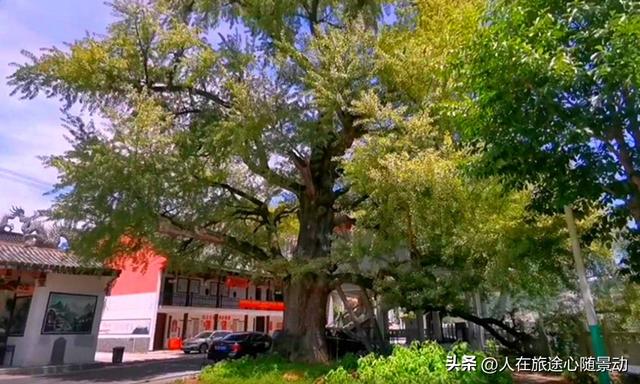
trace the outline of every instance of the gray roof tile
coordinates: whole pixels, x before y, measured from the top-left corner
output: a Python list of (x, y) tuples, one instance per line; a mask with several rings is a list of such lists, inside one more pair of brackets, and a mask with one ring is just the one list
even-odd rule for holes
[(33, 246), (25, 243), (21, 234), (11, 233), (0, 233), (0, 266), (18, 267), (29, 269), (87, 274), (100, 273), (117, 273), (113, 269), (106, 267), (102, 264), (94, 261), (88, 261), (82, 260), (70, 252), (65, 252), (56, 248), (37, 246)]

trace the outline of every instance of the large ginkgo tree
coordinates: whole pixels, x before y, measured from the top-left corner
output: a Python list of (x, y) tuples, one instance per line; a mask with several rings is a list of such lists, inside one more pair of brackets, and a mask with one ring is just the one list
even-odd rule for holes
[[(60, 171), (55, 213), (60, 217), (81, 224), (79, 236), (71, 242), (75, 252), (108, 257), (138, 242), (121, 239), (143, 239), (176, 259), (214, 257), (223, 249), (239, 264), (283, 276), (285, 305), (284, 327), (290, 358), (323, 361), (328, 359), (324, 334), (327, 295), (334, 285), (350, 276), (337, 276), (336, 261), (331, 256), (333, 231), (360, 199), (343, 179), (341, 164), (364, 135), (384, 135), (401, 127), (402, 120), (386, 121), (387, 90), (379, 74), (385, 67), (377, 49), (380, 33), (396, 18), (383, 16), (383, 3), (375, 0), (340, 1), (326, 0), (160, 0), (145, 2), (123, 0), (112, 3), (115, 20), (103, 35), (89, 34), (61, 48), (49, 48), (19, 65), (10, 79), (16, 94), (29, 99), (41, 94), (62, 100), (72, 149), (45, 161)], [(101, 118), (95, 124), (68, 113), (79, 106)]]

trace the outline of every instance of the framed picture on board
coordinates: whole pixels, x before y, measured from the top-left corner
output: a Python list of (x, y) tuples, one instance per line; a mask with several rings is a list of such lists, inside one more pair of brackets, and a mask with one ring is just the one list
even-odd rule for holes
[(42, 327), (42, 334), (89, 334), (91, 333), (95, 315), (97, 300), (97, 296), (93, 295), (73, 294), (51, 292), (49, 296)]

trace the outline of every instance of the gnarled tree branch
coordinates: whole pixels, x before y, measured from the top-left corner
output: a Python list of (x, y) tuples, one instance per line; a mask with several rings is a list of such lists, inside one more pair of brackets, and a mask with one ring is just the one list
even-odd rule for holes
[(167, 92), (171, 93), (186, 92), (194, 94), (202, 97), (207, 100), (211, 101), (225, 108), (231, 107), (231, 102), (224, 100), (219, 96), (211, 92), (201, 89), (191, 87), (184, 85), (176, 85), (154, 84), (149, 87), (152, 91), (159, 92)]
[(241, 240), (233, 236), (217, 231), (213, 231), (203, 228), (187, 229), (181, 224), (177, 223), (174, 219), (164, 216), (160, 222), (158, 232), (165, 235), (176, 238), (181, 238), (194, 239), (202, 242), (219, 246), (224, 246), (254, 258), (261, 261), (266, 261), (271, 259), (277, 255), (272, 255), (265, 251), (261, 248), (247, 241)]

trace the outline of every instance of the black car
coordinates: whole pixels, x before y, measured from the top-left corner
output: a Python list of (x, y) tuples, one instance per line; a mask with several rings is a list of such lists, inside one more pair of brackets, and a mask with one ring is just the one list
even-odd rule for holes
[(254, 357), (261, 353), (267, 352), (271, 349), (272, 343), (272, 338), (266, 334), (258, 332), (235, 332), (219, 340), (213, 341), (209, 349), (207, 357), (210, 360), (217, 361), (225, 359), (236, 359), (245, 356), (250, 356)]
[(282, 329), (278, 329), (273, 332), (271, 336), (274, 343), (276, 343), (282, 336), (283, 338), (284, 333)]

